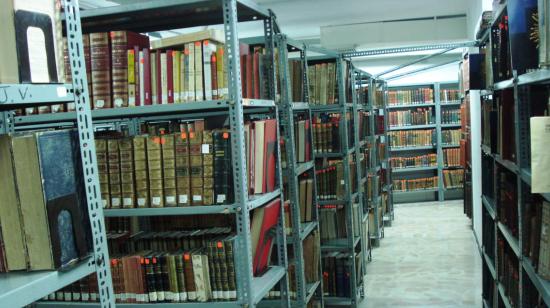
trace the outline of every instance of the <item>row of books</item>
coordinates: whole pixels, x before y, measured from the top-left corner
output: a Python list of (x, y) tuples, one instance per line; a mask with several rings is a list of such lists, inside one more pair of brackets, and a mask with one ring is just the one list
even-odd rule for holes
[(461, 164), (461, 160), (460, 149), (458, 148), (454, 148), (452, 149), (443, 149), (443, 159), (444, 165), (445, 167), (456, 166), (460, 166)]
[(460, 91), (457, 89), (440, 89), (440, 100), (442, 104), (447, 103), (452, 103), (459, 102), (460, 100)]
[(500, 222), (504, 224), (510, 231), (515, 238), (519, 240), (518, 201), (518, 195), (516, 175), (503, 168), (497, 169), (498, 178), (497, 176), (498, 186), (496, 201), (498, 205), (496, 209)]
[(325, 63), (320, 63), (308, 65), (309, 99), (309, 103), (312, 105), (323, 105), (338, 104), (338, 86), (336, 70), (336, 62), (323, 62)]
[(433, 115), (433, 110), (430, 106), (429, 108), (418, 108), (414, 110), (408, 110), (392, 111), (388, 113), (388, 118), (389, 126), (399, 126), (422, 125), (435, 124), (435, 119)]
[(442, 130), (441, 134), (442, 140), (442, 144), (445, 145), (458, 145), (460, 142), (462, 136), (462, 132), (459, 128), (455, 130)]
[(463, 187), (464, 174), (464, 170), (460, 169), (456, 170), (443, 170), (443, 175), (444, 187), (447, 188), (459, 188)]
[(340, 135), (340, 114), (320, 114), (313, 117), (313, 129), (314, 145), (315, 153), (336, 153), (340, 152), (341, 148)]
[(370, 174), (367, 178), (364, 189), (366, 194), (367, 200), (368, 200), (372, 201), (375, 195), (380, 195), (381, 191), (381, 187), (382, 187), (380, 179), (384, 175)]
[(389, 139), (389, 143), (392, 148), (399, 147), (404, 147), (427, 146), (431, 146), (435, 144), (435, 130), (431, 129), (426, 130), (419, 130), (397, 131), (390, 131), (388, 134)]
[(305, 100), (303, 96), (304, 84), (304, 63), (300, 60), (289, 60), (288, 63), (291, 89), (292, 99), (293, 102), (304, 102)]
[(358, 124), (359, 140), (365, 140), (367, 136), (371, 136), (372, 134), (371, 128), (370, 126), (371, 116), (369, 112), (365, 111), (358, 111), (358, 119), (359, 123)]
[(508, 299), (512, 307), (520, 307), (519, 296), (520, 287), (519, 268), (519, 262), (512, 249), (509, 247), (504, 238), (500, 237), (497, 244), (497, 251), (498, 255), (497, 262), (497, 272), (500, 275), (499, 282), (504, 290), (504, 294)]
[(317, 187), (317, 193), (319, 200), (342, 200), (345, 196), (346, 186), (351, 184), (350, 189), (355, 192), (357, 186), (357, 182), (355, 177), (356, 171), (355, 162), (350, 162), (350, 180), (346, 182), (344, 176), (344, 168), (343, 163), (340, 159), (339, 161), (332, 161), (328, 166), (322, 167), (317, 167), (316, 171)]
[(85, 190), (81, 154), (77, 132), (73, 130), (59, 130), (7, 135), (0, 135), (0, 169), (3, 173), (0, 189), (0, 272), (23, 270), (49, 270), (67, 267), (79, 260), (87, 258), (91, 253), (91, 236)]
[(436, 189), (438, 188), (438, 177), (437, 176), (433, 177), (422, 178), (410, 179), (393, 179), (393, 187), (394, 191), (402, 192), (423, 190)]
[[(303, 223), (312, 221), (314, 219), (313, 215), (314, 211), (314, 201), (313, 190), (314, 186), (313, 179), (304, 174), (299, 180), (298, 189), (299, 207), (301, 222)], [(285, 201), (285, 223), (286, 227), (285, 230), (288, 235), (292, 234), (292, 229), (293, 225), (292, 216), (290, 205), (290, 200)], [(285, 191), (287, 189), (285, 186)]]
[(351, 268), (352, 262), (355, 262), (356, 268), (356, 277), (361, 277), (363, 271), (361, 259), (361, 253), (353, 254), (353, 255), (347, 252), (327, 252), (322, 255), (323, 273), (323, 292), (325, 297), (345, 297), (349, 298), (351, 295)]
[[(324, 206), (319, 209), (320, 216), (319, 223), (321, 232), (320, 237), (321, 243), (328, 243), (332, 240), (342, 239), (352, 235), (347, 233), (347, 228), (351, 222), (346, 219), (346, 209), (341, 205), (335, 205), (331, 206)], [(353, 226), (353, 237), (359, 236), (361, 223), (360, 218), (360, 209), (359, 204), (353, 204), (352, 210)]]
[(487, 211), (483, 211), (482, 224), (482, 246), (485, 254), (494, 262), (495, 258), (495, 245), (496, 241), (495, 234), (496, 236), (495, 229), (495, 225), (493, 219)]
[(422, 87), (413, 89), (392, 90), (388, 90), (388, 106), (410, 105), (430, 103), (434, 103), (434, 92), (433, 88), (427, 87)]
[(443, 110), (441, 113), (441, 120), (442, 124), (461, 124), (461, 113), (459, 109), (454, 109), (450, 110)]
[(389, 160), (391, 168), (409, 168), (422, 167), (437, 166), (437, 154), (432, 153), (430, 154), (420, 155), (416, 156), (404, 157), (390, 157)]
[(524, 211), (522, 219), (523, 233), (523, 255), (529, 258), (537, 272), (543, 279), (550, 280), (550, 242), (548, 239), (548, 228), (550, 228), (550, 205), (547, 201), (543, 201), (537, 198), (533, 198), (532, 200), (526, 200), (524, 207)]
[[(296, 161), (300, 163), (301, 162), (307, 162), (312, 159), (311, 142), (311, 134), (310, 121), (306, 119), (302, 119), (295, 122), (295, 139)], [(312, 125), (318, 129), (318, 126)], [(320, 145), (319, 143), (314, 145)]]
[[(319, 273), (321, 254), (319, 242), (319, 231), (313, 231), (303, 242), (303, 254), (305, 262), (304, 267), (305, 280), (306, 284), (314, 283), (320, 280)], [(289, 290), (291, 300), (297, 300), (297, 276), (296, 263), (294, 259), (290, 259), (288, 264)], [(274, 296), (267, 297), (276, 299), (276, 295), (281, 295), (275, 292)]]

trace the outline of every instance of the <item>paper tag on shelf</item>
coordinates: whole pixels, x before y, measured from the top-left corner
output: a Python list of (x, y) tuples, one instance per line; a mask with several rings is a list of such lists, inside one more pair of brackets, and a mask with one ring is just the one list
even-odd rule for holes
[(160, 205), (161, 203), (161, 197), (153, 197), (152, 200), (152, 204), (155, 205)]
[(186, 204), (184, 203), (188, 203), (188, 195), (179, 195), (179, 203)]
[(193, 201), (202, 201), (202, 196), (200, 195), (193, 195)]
[(202, 154), (209, 154), (210, 152), (210, 145), (208, 144), (202, 144)]
[(226, 195), (224, 194), (219, 194), (221, 195), (217, 195), (216, 203), (224, 203), (226, 200)]
[(123, 206), (131, 206), (133, 205), (132, 198), (123, 198)]
[(146, 205), (146, 199), (144, 198), (138, 198), (137, 201), (138, 206), (142, 207)]
[(112, 198), (111, 201), (111, 207), (120, 207), (120, 200), (121, 202), (120, 198)]
[(169, 203), (176, 203), (176, 197), (174, 196), (166, 196), (166, 202)]

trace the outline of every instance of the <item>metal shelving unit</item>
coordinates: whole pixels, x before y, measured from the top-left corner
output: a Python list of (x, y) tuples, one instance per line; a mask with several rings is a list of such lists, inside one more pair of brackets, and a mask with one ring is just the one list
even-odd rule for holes
[(437, 156), (437, 166), (429, 167), (405, 168), (399, 169), (393, 168), (391, 174), (410, 174), (415, 171), (418, 172), (437, 171), (438, 179), (438, 185), (437, 189), (430, 189), (407, 192), (396, 192), (400, 202), (406, 202), (428, 200), (434, 200), (434, 196), (439, 201), (459, 198), (462, 196), (461, 192), (463, 188), (459, 187), (453, 187), (445, 188), (443, 174), (443, 170), (448, 169), (453, 169), (453, 167), (445, 167), (444, 162), (443, 149), (454, 148), (460, 147), (460, 144), (442, 144), (442, 131), (445, 129), (457, 129), (461, 128), (461, 123), (453, 124), (442, 123), (442, 110), (454, 109), (460, 108), (461, 102), (442, 102), (440, 95), (441, 87), (458, 89), (458, 85), (454, 84), (447, 84), (435, 83), (433, 84), (418, 85), (392, 88), (393, 89), (408, 89), (420, 87), (429, 87), (433, 89), (434, 93), (434, 103), (427, 103), (393, 106), (387, 106), (385, 110), (390, 111), (398, 108), (403, 109), (407, 108), (428, 107), (434, 108), (435, 116), (435, 123), (426, 125), (417, 125), (390, 127), (389, 130), (393, 131), (417, 129), (434, 129), (435, 133), (435, 141), (433, 146), (409, 147), (397, 147), (389, 149), (392, 152), (399, 152), (422, 151), (436, 150)]
[[(321, 242), (322, 251), (336, 250), (348, 253), (347, 266), (349, 267), (350, 291), (351, 296), (347, 298), (341, 298), (330, 296), (324, 296), (324, 305), (331, 306), (345, 305), (349, 307), (357, 307), (364, 295), (364, 277), (358, 277), (355, 259), (359, 252), (360, 260), (363, 270), (360, 274), (363, 276), (366, 264), (366, 247), (362, 240), (362, 228), (359, 228), (359, 234), (354, 233), (353, 204), (359, 204), (359, 208), (363, 208), (363, 192), (359, 186), (357, 192), (353, 192), (349, 181), (351, 172), (350, 164), (354, 159), (356, 163), (356, 180), (358, 184), (362, 182), (362, 171), (360, 167), (358, 130), (356, 124), (353, 133), (354, 145), (349, 144), (349, 128), (351, 124), (346, 118), (346, 112), (352, 113), (354, 124), (358, 121), (358, 106), (355, 95), (352, 95), (352, 102), (347, 102), (347, 91), (351, 91), (346, 86), (346, 78), (350, 79), (350, 87), (355, 84), (355, 75), (350, 66), (350, 76), (345, 76), (346, 72), (343, 68), (347, 65), (351, 66), (351, 62), (344, 60), (340, 54), (327, 51), (321, 49), (308, 47), (308, 51), (320, 52), (325, 56), (313, 58), (317, 60), (322, 59), (329, 59), (336, 62), (336, 71), (338, 90), (338, 104), (330, 105), (311, 105), (311, 112), (316, 113), (330, 112), (341, 114), (339, 128), (341, 153), (315, 153), (315, 159), (341, 159), (343, 166), (343, 175), (346, 182), (344, 200), (332, 201), (317, 200), (318, 206), (328, 205), (343, 204), (346, 217), (346, 230), (347, 238), (328, 242)], [(358, 220), (363, 222), (363, 211), (358, 211), (360, 216)], [(308, 78), (304, 87), (306, 92), (309, 88), (309, 83)], [(313, 59), (305, 57), (305, 63)], [(357, 247), (362, 247), (360, 252)], [(304, 73), (307, 75), (307, 68)]]
[[(525, 225), (525, 204), (533, 202), (532, 197), (548, 201), (550, 200), (549, 194), (531, 194), (530, 137), (529, 124), (533, 102), (532, 97), (532, 87), (547, 86), (550, 80), (550, 70), (546, 68), (541, 68), (518, 76), (517, 71), (513, 71), (514, 78), (487, 85), (488, 89), (481, 91), (481, 96), (493, 96), (505, 89), (513, 91), (514, 107), (514, 123), (509, 125), (514, 125), (515, 154), (516, 162), (503, 159), (499, 154), (492, 152), (490, 147), (481, 144), (482, 159), (489, 161), (493, 168), (491, 174), (485, 174), (491, 170), (482, 169), (482, 173), (495, 179), (490, 188), (494, 199), (487, 195), (488, 191), (484, 190), (481, 197), (483, 206), (482, 213), (486, 214), (491, 218), (489, 223), (494, 225), (494, 243), (480, 243), (481, 247), (485, 250), (489, 247), (494, 247), (494, 260), (487, 256), (482, 260), (490, 269), (489, 273), (484, 273), (495, 288), (494, 294), (483, 294), (484, 298), (497, 298), (506, 307), (512, 307), (509, 296), (505, 290), (497, 264), (501, 262), (497, 249), (499, 237), (511, 248), (518, 261), (519, 283), (519, 302), (515, 306), (524, 307), (530, 307), (526, 297), (532, 293), (524, 293), (534, 287), (546, 305), (550, 307), (550, 281), (542, 279), (537, 273), (530, 258), (525, 254), (524, 249), (526, 244), (524, 236), (528, 226)], [(504, 219), (499, 214), (498, 208), (504, 205), (499, 201), (498, 194), (501, 188), (498, 179), (497, 167), (514, 175), (517, 189), (517, 203), (515, 203), (517, 214), (518, 237), (514, 236), (510, 230), (504, 223)], [(499, 7), (499, 11), (493, 14), (493, 27), (497, 19), (507, 8), (506, 2)], [(489, 36), (489, 40), (482, 44), (488, 46), (492, 45), (492, 36)]]
[(88, 86), (85, 69), (78, 69), (85, 67), (83, 55), (82, 32), (78, 0), (64, 0), (65, 12), (64, 18), (68, 34), (69, 54), (73, 84), (48, 84), (44, 85), (30, 84), (1, 84), (4, 99), (0, 103), (0, 133), (9, 133), (15, 130), (14, 123), (13, 110), (21, 107), (38, 106), (54, 103), (75, 103), (77, 112), (72, 115), (78, 129), (79, 141), (81, 149), (81, 157), (90, 225), (92, 229), (93, 251), (92, 256), (87, 260), (83, 260), (65, 271), (19, 272), (0, 274), (0, 306), (11, 307), (16, 307), (28, 305), (46, 296), (56, 290), (64, 287), (95, 272), (97, 277), (100, 300), (98, 304), (102, 307), (114, 307), (114, 295), (112, 286), (107, 245), (101, 201), (93, 191), (99, 191), (99, 185), (92, 126), (92, 121), (90, 113)]
[[(4, 113), (3, 118), (10, 119), (9, 125), (0, 126), (3, 130), (45, 127), (73, 126), (77, 124), (81, 134), (81, 148), (88, 149), (83, 160), (86, 168), (92, 168), (90, 181), (86, 181), (87, 191), (99, 191), (93, 136), (93, 126), (104, 122), (111, 123), (117, 128), (127, 125), (130, 135), (138, 134), (140, 123), (162, 119), (175, 120), (216, 116), (225, 116), (230, 120), (232, 163), (235, 200), (233, 204), (192, 207), (116, 209), (102, 209), (99, 201), (89, 196), (91, 225), (98, 229), (93, 232), (96, 255), (94, 259), (80, 266), (73, 272), (30, 277), (35, 282), (19, 287), (15, 284), (11, 285), (8, 280), (0, 279), (0, 286), (5, 283), (16, 291), (9, 290), (7, 300), (13, 300), (14, 296), (36, 291), (35, 297), (23, 297), (8, 306), (19, 306), (21, 300), (36, 300), (97, 270), (102, 296), (102, 303), (80, 303), (38, 302), (37, 306), (90, 306), (115, 307), (115, 300), (110, 273), (103, 217), (125, 217), (187, 215), (220, 214), (235, 215), (236, 227), (235, 271), (237, 287), (237, 301), (227, 302), (147, 304), (143, 307), (161, 306), (208, 307), (213, 305), (224, 307), (255, 307), (276, 284), (280, 285), (281, 299), (277, 301), (279, 306), (290, 307), (288, 288), (286, 240), (284, 229), (284, 210), (282, 205), (276, 232), (276, 242), (277, 264), (272, 265), (262, 276), (253, 277), (250, 230), (250, 212), (278, 197), (283, 202), (280, 150), (277, 146), (277, 186), (274, 192), (249, 197), (246, 172), (244, 130), (244, 116), (248, 114), (268, 115), (279, 120), (278, 110), (274, 101), (276, 93), (273, 44), (278, 28), (275, 24), (275, 16), (248, 0), (170, 0), (134, 3), (83, 11), (80, 17), (77, 0), (66, 0), (66, 19), (70, 46), (75, 45), (79, 50), (71, 50), (71, 58), (80, 61), (78, 67), (85, 67), (83, 57), (75, 57), (76, 53), (83, 56), (81, 28), (87, 32), (103, 32), (115, 29), (142, 32), (166, 30), (205, 25), (220, 24), (224, 26), (229, 86), (229, 99), (181, 104), (159, 105), (90, 111), (85, 70), (73, 68), (73, 85), (60, 90), (61, 85), (15, 85), (7, 90), (16, 95), (22, 87), (31, 91), (33, 99), (43, 102), (76, 102), (78, 112), (18, 117)], [(244, 99), (241, 95), (240, 62), (237, 22), (263, 20), (266, 50), (272, 57), (268, 67), (273, 73), (269, 81), (269, 100)], [(311, 164), (300, 166), (304, 172), (314, 167)], [(43, 288), (45, 292), (36, 292), (38, 284)], [(30, 101), (26, 99), (19, 103), (28, 105)], [(93, 139), (82, 140), (84, 134)], [(5, 302), (0, 293), (0, 303)], [(13, 104), (7, 106), (18, 108)]]

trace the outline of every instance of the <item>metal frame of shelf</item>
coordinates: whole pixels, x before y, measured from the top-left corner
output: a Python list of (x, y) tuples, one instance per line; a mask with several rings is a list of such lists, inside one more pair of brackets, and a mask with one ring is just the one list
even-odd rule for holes
[[(434, 84), (415, 85), (412, 87), (431, 87), (434, 92), (434, 103), (412, 105), (409, 107), (414, 107), (419, 106), (424, 107), (435, 107), (435, 124), (408, 126), (403, 126), (395, 128), (390, 128), (390, 130), (415, 129), (419, 129), (434, 128), (436, 135), (436, 141), (433, 147), (414, 147), (392, 148), (391, 151), (396, 152), (400, 152), (418, 150), (436, 150), (437, 158), (437, 165), (435, 169), (431, 168), (425, 168), (419, 167), (417, 171), (437, 170), (438, 179), (437, 198), (438, 201), (443, 201), (452, 198), (448, 195), (452, 194), (456, 195), (455, 191), (461, 190), (458, 188), (445, 188), (444, 183), (443, 170), (448, 169), (444, 164), (443, 149), (457, 147), (460, 145), (446, 145), (442, 143), (442, 130), (452, 128), (460, 128), (462, 124), (448, 124), (442, 123), (442, 109), (460, 108), (461, 103), (449, 103), (441, 102), (440, 91), (443, 86), (447, 88), (451, 86), (455, 87), (456, 83), (432, 83)], [(433, 200), (433, 194), (425, 194), (426, 200)], [(393, 169), (393, 173), (406, 173), (408, 169), (403, 169), (396, 172)], [(402, 86), (398, 87), (391, 87), (395, 89), (411, 88), (411, 86)], [(421, 190), (414, 192), (433, 192), (432, 190)], [(397, 195), (406, 196), (406, 192), (399, 192)], [(393, 110), (392, 106), (388, 106), (387, 110)], [(407, 202), (407, 198), (401, 198), (403, 202)], [(420, 200), (415, 198), (414, 200)]]
[[(134, 3), (83, 11), (81, 16), (77, 0), (65, 0), (65, 21), (67, 25), (74, 85), (1, 85), (5, 93), (13, 93), (14, 102), (0, 102), (0, 111), (9, 107), (18, 108), (40, 102), (50, 103), (75, 101), (78, 112), (15, 118), (11, 112), (0, 113), (0, 132), (14, 131), (15, 127), (23, 129), (42, 127), (51, 127), (53, 121), (63, 122), (65, 126), (78, 125), (83, 163), (86, 173), (86, 192), (99, 191), (95, 150), (93, 124), (105, 121), (114, 123), (115, 128), (119, 128), (121, 123), (129, 127), (130, 134), (137, 134), (140, 121), (149, 121), (160, 118), (172, 119), (199, 118), (218, 115), (228, 116), (232, 135), (231, 144), (235, 202), (229, 205), (196, 207), (128, 209), (102, 209), (100, 200), (92, 195), (88, 196), (91, 224), (93, 228), (95, 256), (80, 277), (52, 274), (46, 289), (50, 293), (94, 271), (98, 273), (101, 298), (101, 303), (66, 303), (72, 306), (87, 305), (113, 308), (115, 304), (104, 225), (104, 212), (107, 217), (136, 216), (226, 214), (236, 215), (236, 230), (235, 269), (237, 288), (237, 301), (231, 302), (188, 303), (166, 304), (186, 307), (220, 305), (231, 307), (254, 307), (275, 284), (280, 283), (281, 299), (277, 301), (281, 307), (290, 307), (288, 288), (286, 237), (284, 230), (284, 209), (282, 205), (276, 232), (276, 251), (279, 262), (260, 277), (253, 277), (250, 231), (250, 211), (278, 197), (284, 202), (282, 189), (281, 154), (277, 146), (277, 189), (273, 192), (258, 196), (248, 196), (245, 155), (244, 126), (244, 114), (249, 113), (270, 114), (279, 121), (277, 107), (274, 102), (276, 92), (274, 42), (278, 28), (273, 13), (264, 11), (250, 0), (165, 0), (153, 3)], [(114, 28), (141, 32), (153, 29), (169, 29), (218, 23), (224, 24), (229, 86), (229, 99), (224, 101), (214, 101), (90, 111), (86, 76), (82, 46), (82, 31), (107, 31)], [(263, 21), (266, 50), (272, 61), (267, 63), (270, 74), (268, 91), (270, 100), (254, 100), (241, 98), (240, 62), (237, 23), (250, 20)], [(18, 293), (8, 292), (5, 299), (0, 293), (0, 302), (13, 306), (11, 296)], [(17, 292), (26, 292), (27, 287), (36, 293), (38, 281), (25, 287)], [(200, 12), (204, 18), (180, 18), (194, 12)], [(16, 95), (23, 89), (31, 94), (20, 98)], [(56, 305), (56, 302), (42, 302), (38, 305)], [(69, 282), (58, 277), (72, 277)], [(37, 293), (41, 298), (49, 293)], [(171, 18), (163, 18), (167, 13)], [(148, 21), (143, 23), (143, 15)]]
[[(524, 291), (528, 288), (525, 279), (530, 280), (546, 305), (550, 305), (550, 281), (544, 280), (536, 273), (529, 257), (524, 255), (523, 249), (525, 244), (523, 239), (524, 225), (524, 203), (529, 202), (530, 194), (531, 178), (529, 156), (530, 146), (529, 123), (531, 103), (531, 92), (529, 87), (535, 85), (547, 85), (550, 80), (550, 69), (538, 69), (534, 71), (519, 75), (514, 70), (514, 78), (502, 81), (489, 85), (489, 89), (482, 91), (482, 95), (488, 95), (503, 89), (511, 89), (514, 94), (514, 129), (516, 163), (503, 159), (496, 153), (491, 153), (491, 149), (485, 145), (481, 145), (482, 151), (492, 162), (494, 173), (490, 175), (497, 178), (497, 166), (501, 169), (515, 174), (516, 178), (519, 235), (517, 239), (502, 222), (497, 210), (499, 206), (498, 198), (492, 199), (482, 193), (483, 211), (493, 218), (495, 233), (495, 242), (490, 245), (495, 247), (495, 260), (484, 259), (485, 263), (491, 266), (498, 264), (500, 258), (497, 249), (497, 238), (502, 238), (512, 250), (517, 257), (519, 266), (519, 307), (528, 307)], [(497, 266), (493, 277), (489, 277), (497, 287), (494, 294), (483, 294), (487, 297), (499, 297), (505, 307), (512, 307), (509, 299), (499, 278), (500, 274)], [(499, 180), (495, 180), (492, 188), (494, 197), (500, 190)], [(493, 16), (494, 21), (506, 8), (506, 3), (500, 6), (498, 14)], [(550, 201), (550, 194), (537, 194), (547, 201)], [(492, 40), (492, 36), (485, 44), (490, 45)], [(489, 243), (482, 243), (482, 246), (489, 246)], [(491, 260), (495, 264), (490, 264)]]

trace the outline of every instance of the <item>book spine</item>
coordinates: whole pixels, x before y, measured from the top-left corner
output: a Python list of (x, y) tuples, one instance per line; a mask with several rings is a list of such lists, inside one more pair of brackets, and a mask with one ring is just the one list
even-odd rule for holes
[(108, 163), (107, 144), (107, 140), (103, 139), (95, 139), (96, 151), (96, 156), (98, 168), (98, 173), (101, 195), (101, 197), (103, 208), (110, 208), (111, 202), (110, 196), (109, 173)]
[(158, 101), (159, 104), (168, 104), (168, 79), (167, 56), (167, 52), (161, 52), (163, 53), (157, 54), (157, 58), (160, 54), (160, 63), (157, 59), (157, 64), (159, 64), (156, 69), (160, 72), (156, 74), (158, 79), (159, 75), (160, 77), (157, 81)]
[[(140, 99), (143, 105), (152, 105), (152, 90), (151, 75), (152, 71), (151, 70), (152, 64), (151, 60), (152, 60), (150, 52), (148, 48), (144, 48), (142, 52), (143, 56), (143, 71), (141, 65), (140, 66), (140, 81), (143, 80), (143, 91), (140, 96)], [(140, 63), (142, 63), (142, 61), (140, 58)], [(141, 86), (140, 89), (141, 92)]]
[(134, 183), (135, 181), (134, 172), (133, 143), (132, 138), (124, 138), (119, 140), (119, 150), (120, 160), (121, 180), (122, 206), (124, 208), (135, 208), (135, 192)]
[(181, 51), (172, 51), (173, 66), (172, 67), (173, 90), (173, 102), (176, 103), (181, 103), (181, 94), (180, 96), (181, 90), (181, 79), (180, 81), (181, 73)]
[(212, 131), (203, 131), (203, 142), (201, 148), (202, 157), (203, 183), (203, 205), (210, 205), (214, 204), (214, 157), (213, 140), (213, 136)]
[(162, 156), (163, 172), (164, 190), (165, 202), (165, 206), (177, 206), (176, 182), (175, 161), (175, 147), (174, 143), (175, 139), (173, 134), (161, 135)]
[(147, 152), (146, 143), (147, 145), (146, 137), (142, 136), (134, 136), (133, 139), (133, 147), (134, 169), (135, 182), (136, 198), (136, 205), (140, 208), (149, 206), (149, 184), (148, 175)]
[(204, 86), (203, 71), (203, 56), (202, 45), (200, 41), (194, 43), (194, 71), (195, 81), (194, 79), (195, 85), (195, 100), (198, 101), (204, 100), (204, 89), (203, 84)]
[(190, 162), (188, 138), (188, 133), (185, 131), (175, 135), (175, 148), (176, 156), (175, 154), (176, 174), (177, 196), (178, 206), (187, 206), (191, 204), (190, 179)]
[(150, 203), (151, 207), (164, 207), (163, 179), (162, 159), (161, 144), (161, 138), (157, 136), (151, 136), (147, 138), (147, 151), (149, 184), (150, 196)]
[(174, 53), (171, 49), (166, 52), (166, 86), (167, 90), (166, 94), (167, 98), (167, 103), (172, 104), (174, 103)]
[(112, 76), (111, 85), (113, 98), (113, 104), (116, 108), (128, 106), (128, 59), (127, 55), (128, 35), (127, 31), (110, 31), (111, 65), (111, 78)]
[[(127, 50), (127, 65), (128, 63), (127, 71), (128, 81), (127, 88), (128, 106), (132, 107), (136, 106), (136, 74), (139, 74), (139, 66), (136, 71), (135, 60), (135, 56), (136, 58), (135, 51), (132, 49)], [(139, 57), (139, 52), (137, 56)]]
[(114, 139), (108, 139), (107, 142), (108, 159), (109, 179), (110, 195), (111, 199), (110, 202), (112, 208), (120, 208), (122, 204), (121, 185), (121, 180), (120, 157), (118, 144), (118, 140)]
[(192, 198), (191, 201), (192, 205), (203, 205), (203, 166), (202, 145), (202, 141), (203, 135), (201, 131), (197, 132), (189, 132), (190, 148), (190, 170), (191, 194)]
[(215, 204), (224, 204), (232, 202), (232, 186), (231, 188), (232, 171), (231, 162), (230, 135), (229, 131), (222, 130), (224, 131), (216, 131), (214, 135), (214, 198)]
[(92, 94), (93, 98), (92, 105), (94, 109), (111, 108), (112, 106), (111, 93), (111, 74), (110, 70), (111, 66), (111, 58), (109, 38), (109, 33), (103, 32), (105, 33), (94, 33), (90, 34), (91, 66)]

